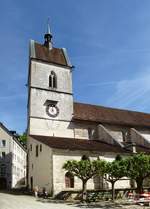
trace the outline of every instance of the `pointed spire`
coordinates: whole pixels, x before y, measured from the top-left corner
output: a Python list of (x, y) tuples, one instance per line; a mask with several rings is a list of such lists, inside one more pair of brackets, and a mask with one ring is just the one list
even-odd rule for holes
[(45, 41), (44, 44), (50, 51), (52, 49), (52, 45), (51, 38), (52, 40), (52, 35), (50, 31), (50, 28), (49, 19), (48, 17), (47, 24), (47, 31), (44, 37)]
[(50, 22), (48, 17), (47, 24), (47, 34), (51, 34), (50, 30), (50, 26), (49, 22)]

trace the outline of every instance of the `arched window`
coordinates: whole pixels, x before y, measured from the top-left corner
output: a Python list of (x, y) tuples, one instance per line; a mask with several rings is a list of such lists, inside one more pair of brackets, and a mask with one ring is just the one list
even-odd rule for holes
[(68, 171), (65, 175), (65, 187), (68, 188), (74, 188), (74, 176), (69, 172)]
[(49, 77), (49, 87), (53, 88), (57, 88), (57, 77), (54, 71), (52, 71)]

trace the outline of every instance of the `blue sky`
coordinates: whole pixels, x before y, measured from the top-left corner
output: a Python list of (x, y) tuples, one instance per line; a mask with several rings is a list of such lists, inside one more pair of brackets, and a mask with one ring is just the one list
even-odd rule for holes
[(72, 63), (75, 67), (73, 75), (74, 99), (81, 102), (139, 111), (150, 112), (150, 11), (150, 0), (127, 0), (123, 1), (119, 0), (62, 0), (47, 0), (43, 1), (39, 0), (28, 0), (24, 1), (16, 0), (1, 0), (0, 13), (0, 58), (0, 70), (1, 74), (0, 79), (0, 121), (4, 123), (7, 127), (21, 133), (26, 129), (27, 89), (25, 85), (27, 82), (28, 60), (28, 50), (29, 40), (33, 39), (39, 42), (43, 43), (43, 35), (46, 29), (46, 22), (48, 17), (50, 18), (54, 47), (66, 47)]

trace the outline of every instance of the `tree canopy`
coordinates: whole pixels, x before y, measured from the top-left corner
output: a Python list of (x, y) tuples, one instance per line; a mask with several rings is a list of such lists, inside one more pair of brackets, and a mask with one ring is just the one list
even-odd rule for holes
[(93, 177), (93, 176), (97, 174), (97, 167), (101, 165), (101, 166), (106, 162), (98, 160), (100, 161), (94, 160), (96, 161), (91, 161), (87, 159), (88, 160), (82, 160), (78, 161), (74, 160), (68, 161), (64, 164), (63, 168), (71, 173), (75, 176), (82, 180), (82, 199), (85, 200), (86, 198), (86, 187), (87, 181)]
[(107, 181), (111, 183), (112, 187), (112, 198), (114, 201), (115, 195), (115, 182), (124, 177), (128, 177), (131, 179), (136, 181), (137, 185), (137, 189), (138, 193), (142, 193), (143, 183), (144, 179), (145, 179), (150, 176), (150, 155), (145, 155), (147, 154), (140, 153), (123, 159), (119, 156), (113, 161), (112, 162), (108, 162), (104, 160), (99, 160), (101, 159), (91, 161), (88, 159), (83, 159), (79, 161), (74, 160), (68, 161), (64, 164), (63, 168), (68, 171), (74, 176), (76, 176), (82, 180), (82, 190), (83, 200), (85, 200), (86, 196), (86, 185), (88, 180), (95, 176), (103, 176), (103, 178)]
[(25, 145), (27, 142), (27, 135), (28, 134), (24, 133), (23, 134), (19, 136), (19, 138)]
[(137, 154), (127, 158), (126, 160), (127, 168), (127, 176), (132, 179), (136, 181), (137, 185), (137, 190), (139, 193), (142, 192), (143, 188), (143, 180), (148, 177), (150, 176), (150, 156), (143, 153), (139, 153), (141, 154)]
[[(111, 183), (112, 187), (112, 200), (114, 200), (115, 196), (115, 191), (114, 186), (116, 181), (117, 181), (123, 177), (126, 176), (126, 162), (120, 158), (118, 158), (118, 159), (111, 162), (106, 162), (106, 160), (103, 166), (97, 166), (97, 173), (98, 175), (102, 175), (105, 180)], [(96, 163), (97, 165), (99, 164), (97, 163)]]

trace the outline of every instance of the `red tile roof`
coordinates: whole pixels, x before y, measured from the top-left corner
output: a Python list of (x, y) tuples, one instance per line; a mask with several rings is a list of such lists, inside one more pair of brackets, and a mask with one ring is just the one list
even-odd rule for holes
[(150, 154), (150, 148), (144, 146), (136, 145), (136, 151), (137, 153), (141, 152), (145, 153)]
[(52, 48), (50, 51), (48, 48), (41, 44), (35, 42), (34, 45), (35, 54), (35, 58), (41, 60), (52, 63), (71, 67), (68, 64), (67, 60), (64, 53), (63, 49), (56, 48)]
[(133, 126), (150, 127), (150, 114), (132, 111), (127, 110), (123, 110), (119, 109), (111, 108), (100, 106), (93, 105), (80, 103), (74, 103), (74, 115), (73, 119), (75, 120), (90, 121), (100, 123), (107, 123), (112, 124), (125, 125), (133, 127)]
[(31, 135), (31, 137), (40, 142), (43, 143), (48, 146), (52, 148), (70, 150), (76, 150), (91, 151), (108, 152), (112, 152), (117, 153), (128, 152), (119, 146), (111, 145), (100, 141), (90, 140), (79, 139), (67, 138), (51, 137), (47, 136), (43, 136)]

